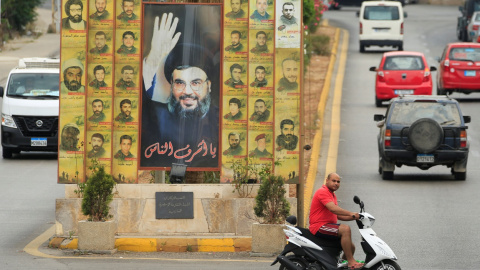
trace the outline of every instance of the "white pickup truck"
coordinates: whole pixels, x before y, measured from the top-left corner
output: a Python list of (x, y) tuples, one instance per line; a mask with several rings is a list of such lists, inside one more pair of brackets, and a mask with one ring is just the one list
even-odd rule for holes
[(58, 127), (59, 105), (59, 67), (60, 63), (59, 59), (45, 58), (24, 58), (19, 60), (19, 65), (10, 71), (5, 88), (0, 86), (0, 97), (2, 97), (2, 113), (1, 136), (2, 154), (3, 158), (11, 158), (13, 153), (19, 153), (22, 151), (58, 151)]

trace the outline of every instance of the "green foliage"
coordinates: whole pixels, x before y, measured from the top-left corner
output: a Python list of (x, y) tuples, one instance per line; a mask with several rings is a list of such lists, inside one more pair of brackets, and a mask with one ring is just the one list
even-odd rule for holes
[(249, 174), (249, 170), (254, 168), (250, 163), (248, 157), (243, 160), (236, 160), (232, 163), (231, 168), (233, 171), (233, 179), (231, 183), (234, 187), (233, 193), (237, 192), (241, 198), (248, 198), (253, 190), (253, 185), (248, 184)]
[(309, 26), (313, 20), (314, 20), (315, 15), (315, 11), (314, 2), (313, 0), (303, 0), (303, 24)]
[(330, 49), (329, 47), (330, 37), (326, 35), (312, 35), (311, 38), (311, 53), (319, 55), (326, 56), (330, 55)]
[(264, 219), (262, 223), (271, 224), (283, 224), (290, 211), (290, 206), (289, 202), (285, 199), (286, 190), (284, 186), (284, 181), (281, 176), (267, 175), (262, 176), (262, 182), (257, 195), (255, 199), (255, 203), (254, 212), (256, 216)]
[(4, 18), (11, 29), (20, 31), (24, 30), (25, 26), (30, 23), (34, 21), (37, 15), (34, 9), (42, 4), (42, 0), (3, 0), (1, 7), (1, 12), (2, 22)]
[(216, 171), (204, 171), (203, 174), (203, 183), (212, 183), (210, 184), (220, 183), (220, 172)]
[(88, 168), (92, 171), (92, 175), (88, 178), (84, 192), (84, 196), (82, 202), (82, 211), (84, 215), (88, 216), (90, 221), (104, 221), (112, 216), (108, 214), (110, 209), (109, 205), (114, 196), (112, 192), (116, 184), (111, 175), (105, 172), (105, 169), (103, 165), (99, 164), (97, 160), (92, 160), (92, 166)]

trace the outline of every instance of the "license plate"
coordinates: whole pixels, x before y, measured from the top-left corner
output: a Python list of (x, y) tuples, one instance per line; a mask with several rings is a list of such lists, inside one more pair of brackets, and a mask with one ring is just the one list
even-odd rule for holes
[(417, 162), (422, 163), (433, 163), (434, 161), (434, 156), (429, 154), (418, 154), (417, 157)]
[(32, 138), (31, 141), (31, 146), (47, 146), (47, 139), (45, 138)]
[(390, 29), (388, 28), (374, 28), (374, 31), (377, 32), (389, 32)]
[(474, 70), (465, 70), (464, 73), (465, 76), (468, 77), (472, 77), (476, 76), (476, 71)]
[(410, 95), (414, 94), (414, 90), (394, 90), (394, 93), (397, 95)]

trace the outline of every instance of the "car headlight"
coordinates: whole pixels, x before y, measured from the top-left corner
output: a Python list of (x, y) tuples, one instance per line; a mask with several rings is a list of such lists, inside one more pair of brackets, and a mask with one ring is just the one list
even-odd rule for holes
[(2, 113), (2, 125), (5, 126), (13, 128), (17, 128), (17, 127), (13, 118), (11, 115), (7, 115)]

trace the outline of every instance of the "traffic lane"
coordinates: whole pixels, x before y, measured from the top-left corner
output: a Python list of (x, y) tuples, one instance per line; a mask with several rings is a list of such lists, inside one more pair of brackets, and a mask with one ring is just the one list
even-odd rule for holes
[[(355, 42), (355, 35), (351, 34), (350, 46), (355, 46), (354, 50), (350, 49), (343, 90), (341, 130), (337, 171), (343, 176), (341, 188), (338, 193), (341, 206), (353, 211), (358, 211), (358, 206), (352, 202), (353, 195), (359, 195), (365, 202), (367, 211), (374, 215), (377, 219), (374, 229), (393, 249), (399, 258), (400, 265), (405, 269), (459, 269), (474, 268), (478, 263), (475, 245), (479, 241), (478, 236), (470, 237), (479, 218), (467, 219), (468, 213), (478, 205), (479, 199), (475, 195), (478, 185), (476, 168), (468, 167), (467, 181), (455, 181), (446, 167), (436, 167), (426, 171), (408, 167), (396, 168), (395, 181), (383, 181), (378, 173), (377, 128), (372, 118), (375, 113), (383, 114), (386, 108), (375, 108), (373, 101), (374, 85), (374, 75), (368, 79), (368, 66), (379, 59), (376, 54), (358, 54), (358, 38)], [(362, 258), (362, 252), (358, 245), (360, 238), (355, 223), (349, 223), (353, 228), (354, 240), (357, 245), (357, 258)], [(429, 23), (419, 21), (418, 25), (412, 24), (410, 35), (421, 35), (423, 30), (422, 25)], [(428, 18), (434, 18), (430, 13), (436, 13), (437, 6), (428, 6)], [(444, 44), (432, 44), (431, 51), (442, 50)], [(478, 159), (472, 155), (469, 164), (478, 163)], [(469, 138), (476, 143), (471, 133), (469, 128)], [(452, 33), (441, 33), (446, 36), (456, 36)], [(471, 109), (478, 113), (476, 107)], [(352, 20), (350, 28), (354, 28)]]
[[(2, 258), (0, 268), (6, 269), (15, 265), (20, 261), (34, 263), (34, 258), (27, 254), (21, 252), (28, 243), (54, 224), (55, 220), (55, 198), (64, 197), (64, 186), (56, 184), (57, 161), (55, 155), (49, 154), (44, 155), (39, 153), (16, 156), (12, 159), (4, 159), (0, 158), (0, 170), (2, 174), (0, 185), (1, 194), (0, 199), (0, 251)], [(1, 265), (5, 265), (9, 267), (3, 268)], [(48, 159), (44, 158), (48, 155)]]

